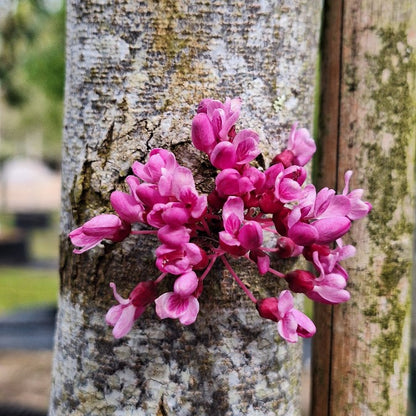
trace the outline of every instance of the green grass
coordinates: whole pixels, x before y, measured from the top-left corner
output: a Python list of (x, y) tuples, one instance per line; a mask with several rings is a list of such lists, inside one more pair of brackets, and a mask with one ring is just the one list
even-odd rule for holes
[(56, 304), (58, 292), (58, 272), (54, 270), (46, 270), (30, 269), (14, 267), (0, 267), (0, 315), (16, 309), (44, 304)]

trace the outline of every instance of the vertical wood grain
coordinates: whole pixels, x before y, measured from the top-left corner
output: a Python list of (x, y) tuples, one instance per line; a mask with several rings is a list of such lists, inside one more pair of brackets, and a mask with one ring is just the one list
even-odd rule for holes
[(354, 0), (334, 1), (330, 0), (326, 2), (322, 47), (320, 146), (319, 182), (321, 186), (336, 186), (340, 193), (344, 185), (343, 176), (346, 170), (353, 169), (352, 187), (365, 188), (365, 198), (373, 204), (373, 210), (369, 217), (354, 224), (346, 243), (351, 242), (357, 246), (357, 256), (344, 263), (351, 277), (348, 284), (352, 299), (345, 304), (336, 306), (318, 305), (316, 311), (318, 333), (314, 340), (312, 416), (405, 415), (408, 391), (408, 366), (410, 335), (412, 248), (412, 236), (414, 225), (414, 172), (416, 129), (415, 107), (416, 97), (415, 80), (416, 72), (416, 5), (414, 1), (388, 2), (377, 0)]

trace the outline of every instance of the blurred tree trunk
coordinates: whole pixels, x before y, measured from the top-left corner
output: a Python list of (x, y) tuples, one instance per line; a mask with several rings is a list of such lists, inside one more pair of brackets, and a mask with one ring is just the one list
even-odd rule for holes
[[(180, 162), (198, 172), (197, 181), (200, 191), (207, 192), (212, 184), (212, 172), (200, 153), (192, 148), (190, 141), (190, 124), (199, 100), (209, 97), (223, 100), (228, 96), (239, 96), (244, 100), (240, 125), (263, 132), (262, 147), (267, 163), (282, 147), (293, 120), (311, 128), (316, 63), (321, 9), (319, 0), (241, 1), (73, 1), (67, 4), (67, 67), (63, 170), (60, 307), (58, 316), (50, 415), (295, 415), (299, 413), (300, 345), (291, 346), (279, 340), (275, 325), (264, 322), (224, 271), (218, 267), (208, 276), (201, 300), (201, 311), (196, 323), (187, 328), (172, 320), (160, 321), (150, 307), (125, 339), (114, 340), (103, 318), (107, 310), (114, 302), (108, 283), (114, 280), (125, 297), (137, 282), (157, 276), (153, 253), (157, 240), (150, 238), (130, 238), (121, 244), (106, 246), (75, 256), (67, 236), (69, 231), (98, 213), (110, 212), (109, 193), (121, 187), (134, 160), (145, 161), (151, 148), (162, 147), (172, 150)], [(280, 289), (273, 278), (260, 278), (245, 264), (236, 267), (239, 274), (250, 283), (252, 291), (260, 295), (276, 295)]]
[(351, 302), (333, 307), (320, 304), (316, 309), (318, 333), (313, 342), (313, 416), (405, 415), (408, 393), (411, 300), (412, 248), (414, 217), (416, 103), (416, 1), (353, 0), (341, 2), (329, 0), (325, 3), (324, 14), (322, 69), (322, 99), (320, 133), (322, 156), (319, 169), (321, 185), (337, 187), (340, 192), (344, 185), (343, 175), (346, 170), (354, 169), (352, 187), (365, 188), (365, 198), (373, 204), (373, 210), (367, 219), (355, 223), (348, 238), (356, 245), (357, 255), (346, 263), (350, 276)]

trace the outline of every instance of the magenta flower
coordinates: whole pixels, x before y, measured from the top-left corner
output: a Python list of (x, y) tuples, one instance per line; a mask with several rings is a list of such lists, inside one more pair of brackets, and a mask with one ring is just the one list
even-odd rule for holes
[(171, 247), (180, 247), (184, 244), (188, 243), (190, 239), (190, 232), (186, 227), (182, 226), (176, 226), (166, 225), (159, 229), (157, 234), (158, 238), (162, 244), (165, 244)]
[(345, 174), (345, 186), (343, 191), (343, 195), (344, 195), (349, 199), (351, 207), (349, 213), (347, 215), (349, 219), (354, 220), (360, 219), (367, 215), (371, 211), (372, 207), (370, 203), (362, 201), (361, 198), (364, 192), (362, 189), (358, 189), (352, 190), (349, 194), (349, 183), (353, 172), (348, 170)]
[(236, 147), (232, 143), (227, 141), (223, 141), (218, 143), (214, 148), (210, 156), (210, 161), (213, 166), (221, 170), (233, 168), (235, 167), (237, 160)]
[(319, 260), (319, 256), (318, 252), (313, 252), (313, 258), (314, 264), (317, 266), (320, 272), (320, 276), (315, 279), (313, 289), (304, 293), (308, 298), (321, 303), (336, 304), (348, 301), (350, 297), (349, 291), (345, 290), (347, 282), (343, 273), (340, 273), (335, 270), (327, 274)]
[(260, 150), (258, 148), (258, 143), (259, 139), (257, 133), (251, 130), (246, 129), (239, 132), (235, 137), (232, 142), (226, 141), (219, 142), (215, 146), (210, 154), (210, 160), (212, 165), (222, 170), (244, 165), (252, 161), (260, 154)]
[(178, 165), (176, 161), (175, 156), (170, 152), (164, 149), (157, 148), (150, 151), (148, 161), (145, 165), (137, 161), (133, 163), (132, 167), (134, 174), (144, 181), (153, 184), (157, 184), (163, 174), (166, 175), (174, 170)]
[(180, 191), (179, 197), (180, 201), (184, 204), (190, 215), (194, 219), (200, 219), (206, 211), (207, 207), (207, 196), (203, 195), (199, 196), (196, 191), (189, 188), (185, 188)]
[(110, 214), (101, 214), (88, 221), (82, 226), (70, 232), (69, 236), (73, 245), (75, 246), (82, 247), (81, 249), (74, 249), (74, 253), (79, 254), (84, 252), (98, 245), (102, 240), (107, 239), (115, 242), (119, 242), (125, 239), (130, 233), (131, 228), (130, 224), (125, 221), (122, 221), (118, 216)]
[(293, 298), (289, 290), (283, 290), (278, 298), (268, 298), (259, 300), (256, 305), (259, 313), (261, 317), (277, 322), (278, 331), (281, 337), (287, 341), (293, 343), (298, 341), (298, 336), (305, 338), (313, 336), (316, 332), (316, 328), (312, 321), (304, 314), (298, 310), (294, 308)]
[(142, 183), (135, 188), (136, 197), (141, 201), (142, 201), (144, 205), (147, 209), (151, 209), (155, 204), (162, 203), (167, 203), (170, 201), (169, 196), (165, 196), (161, 194), (158, 185), (144, 182), (146, 183)]
[(129, 194), (119, 191), (115, 191), (110, 195), (110, 200), (111, 204), (121, 219), (129, 223), (144, 222), (143, 213), (144, 215), (144, 207), (133, 195)]
[(114, 327), (112, 332), (115, 338), (120, 338), (126, 335), (131, 329), (135, 320), (141, 316), (147, 306), (154, 301), (157, 296), (156, 284), (152, 281), (147, 281), (143, 282), (140, 282), (133, 290), (127, 299), (122, 298), (117, 292), (115, 283), (110, 283), (110, 287), (113, 289), (114, 297), (120, 303), (110, 308), (106, 315), (106, 320), (107, 324)]
[(251, 181), (250, 177), (242, 175), (238, 170), (234, 169), (225, 169), (218, 174), (215, 181), (217, 193), (221, 197), (234, 195), (235, 196), (240, 196), (255, 189), (255, 187)]
[[(304, 188), (303, 197), (292, 211), (288, 213), (286, 220), (287, 235), (294, 240), (296, 244), (305, 246), (315, 243), (326, 244), (335, 240), (343, 236), (349, 229), (351, 225), (351, 220), (346, 216), (350, 210), (350, 201), (344, 195), (335, 195), (335, 191), (324, 188), (316, 194), (313, 186), (308, 186)], [(282, 221), (278, 217), (276, 221)]]
[(290, 290), (296, 293), (305, 293), (310, 291), (314, 289), (315, 285), (315, 281), (316, 277), (311, 273), (305, 270), (295, 270), (285, 275), (285, 279), (288, 283)]
[[(327, 246), (315, 244), (304, 248), (303, 254), (306, 259), (314, 263), (317, 270), (319, 270), (321, 266), (325, 273), (336, 272), (343, 275), (347, 281), (348, 277), (348, 273), (339, 265), (339, 262), (355, 255), (356, 249), (351, 245), (343, 246), (341, 239), (336, 240), (337, 246), (334, 250)], [(319, 262), (315, 264), (314, 261), (314, 253), (317, 252), (317, 258)]]
[(256, 221), (244, 221), (244, 203), (242, 199), (238, 197), (229, 197), (223, 207), (223, 222), (224, 230), (219, 233), (220, 244), (223, 249), (231, 254), (241, 253), (241, 255), (250, 250), (256, 249), (260, 247), (263, 241), (263, 234), (261, 226)]
[(283, 203), (293, 202), (299, 200), (303, 197), (303, 190), (301, 186), (304, 182), (306, 178), (306, 172), (303, 167), (297, 166), (290, 166), (277, 175), (275, 183), (275, 195), (277, 199)]
[(238, 119), (241, 107), (241, 100), (238, 98), (231, 99), (227, 98), (224, 104), (216, 100), (206, 99), (202, 100), (198, 107), (198, 113), (206, 113), (209, 120), (212, 126), (215, 137), (221, 141), (227, 140), (230, 132)]
[(206, 257), (206, 255), (200, 247), (192, 243), (186, 243), (178, 247), (173, 247), (163, 244), (156, 249), (156, 265), (160, 271), (177, 275), (182, 274), (199, 265)]
[(177, 319), (184, 325), (189, 325), (195, 322), (199, 309), (199, 303), (197, 299), (193, 294), (198, 289), (198, 278), (194, 272), (191, 271), (178, 277), (175, 282), (174, 287), (174, 291), (165, 293), (158, 297), (155, 301), (157, 315), (162, 319), (168, 318)]
[(206, 153), (210, 154), (214, 148), (217, 142), (211, 122), (206, 113), (198, 113), (193, 119), (192, 124), (191, 135), (192, 141), (194, 145), (197, 149)]
[(190, 217), (189, 211), (183, 203), (177, 202), (170, 202), (166, 204), (155, 204), (152, 210), (148, 213), (147, 218), (148, 224), (156, 228), (160, 228), (166, 225), (169, 225), (175, 227), (183, 225), (187, 223)]
[(258, 146), (259, 141), (259, 137), (257, 133), (252, 130), (248, 129), (244, 129), (237, 133), (235, 137), (232, 142), (236, 149), (236, 156), (238, 165), (243, 165), (250, 162), (256, 158), (260, 153)]
[(291, 130), (288, 141), (287, 149), (293, 153), (293, 164), (301, 166), (305, 166), (309, 162), (316, 150), (316, 146), (314, 141), (306, 128), (297, 129), (297, 123), (294, 123)]

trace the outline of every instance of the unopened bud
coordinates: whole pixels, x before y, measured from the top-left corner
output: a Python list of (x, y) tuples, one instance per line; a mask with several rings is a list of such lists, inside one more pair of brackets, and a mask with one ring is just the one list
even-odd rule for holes
[(279, 163), (282, 163), (285, 168), (286, 168), (292, 165), (294, 163), (292, 163), (294, 156), (293, 152), (287, 149), (282, 152), (274, 157), (271, 164), (272, 165)]
[(290, 290), (296, 293), (304, 293), (310, 291), (314, 288), (315, 284), (314, 279), (315, 281), (315, 276), (311, 273), (307, 271), (303, 270), (296, 270), (286, 274), (285, 278), (289, 285)]
[(277, 240), (276, 244), (276, 248), (280, 250), (277, 252), (280, 258), (287, 258), (291, 257), (295, 249), (296, 245), (292, 239), (288, 237), (281, 237)]
[(145, 281), (141, 282), (134, 288), (129, 297), (133, 305), (137, 307), (144, 307), (148, 305), (154, 301), (158, 295), (156, 283), (153, 281)]
[(276, 322), (279, 320), (278, 311), (278, 299), (274, 297), (270, 297), (272, 298), (267, 298), (258, 300), (256, 304), (256, 307), (258, 311), (260, 316), (266, 319), (269, 319)]

